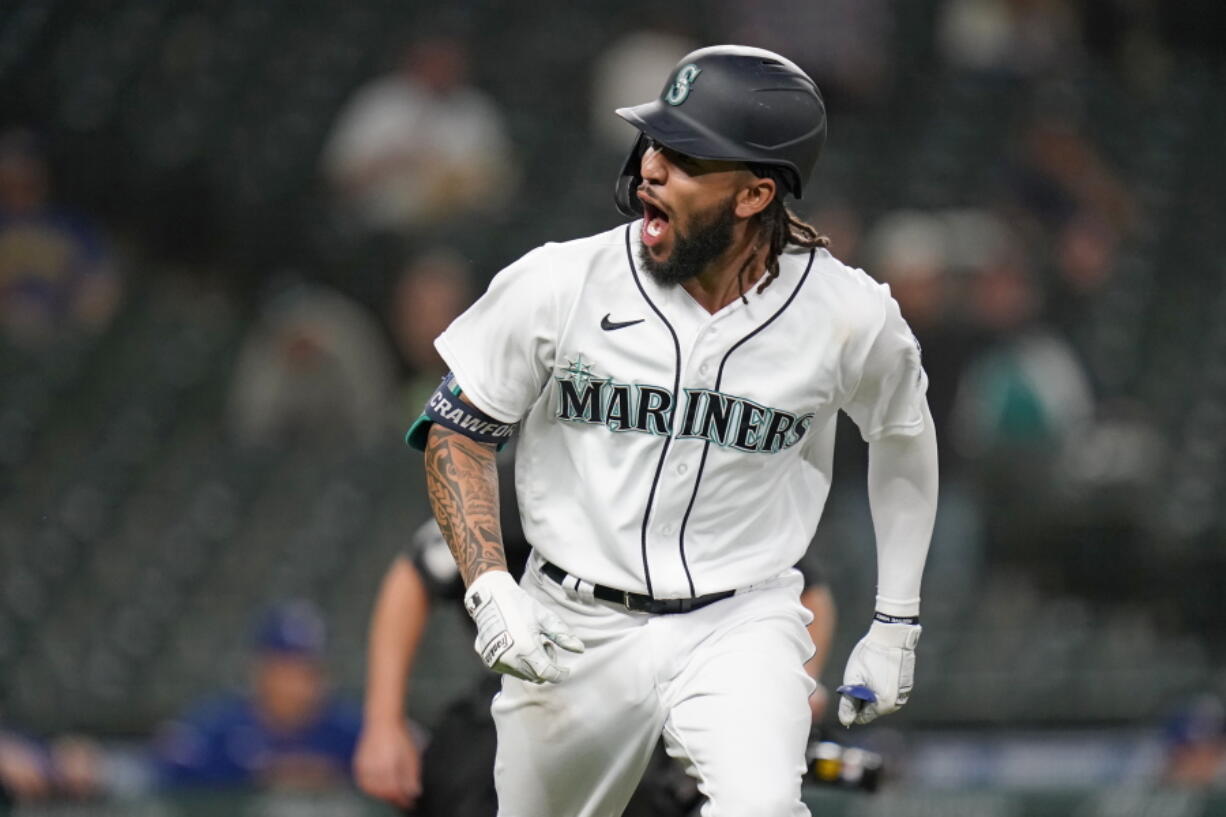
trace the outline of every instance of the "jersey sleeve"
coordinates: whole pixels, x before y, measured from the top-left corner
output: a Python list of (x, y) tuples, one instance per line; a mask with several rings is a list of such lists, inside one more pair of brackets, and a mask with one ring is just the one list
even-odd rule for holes
[(884, 301), (885, 317), (870, 346), (860, 368), (858, 382), (843, 408), (859, 428), (863, 438), (869, 443), (892, 435), (912, 436), (921, 432), (924, 424), (923, 409), (928, 381), (922, 366), (920, 346), (902, 316), (897, 303), (889, 294), (888, 286), (879, 286), (879, 292)]
[(539, 395), (553, 366), (557, 335), (565, 317), (568, 299), (554, 270), (550, 244), (529, 253), (496, 275), (485, 294), (453, 322), (435, 342), (436, 348), (453, 373), (466, 398), (487, 414), (503, 422), (518, 422), (529, 410)]

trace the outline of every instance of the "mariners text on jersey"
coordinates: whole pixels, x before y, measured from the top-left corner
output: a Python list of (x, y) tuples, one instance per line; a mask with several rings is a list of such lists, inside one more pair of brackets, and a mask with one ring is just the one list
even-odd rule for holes
[[(724, 447), (732, 447), (745, 452), (776, 453), (800, 443), (814, 417), (814, 411), (799, 415), (780, 409), (763, 406), (745, 398), (700, 388), (686, 388), (681, 425), (677, 433), (678, 438), (703, 439)], [(604, 426), (613, 431), (634, 431), (667, 436), (672, 428), (675, 397), (669, 389), (648, 385), (624, 384), (591, 376), (592, 365), (584, 365), (581, 357), (569, 366), (564, 377), (557, 377), (557, 418), (564, 421)]]

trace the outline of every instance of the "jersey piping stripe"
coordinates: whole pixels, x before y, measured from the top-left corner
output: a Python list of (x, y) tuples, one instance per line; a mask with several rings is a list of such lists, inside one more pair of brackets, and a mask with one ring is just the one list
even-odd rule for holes
[[(647, 551), (647, 534), (650, 516), (666, 456), (673, 439), (681, 369), (680, 345), (676, 332), (662, 312), (654, 303), (644, 289), (634, 262), (631, 246), (631, 225), (627, 225), (625, 233), (625, 244), (628, 263), (633, 279), (643, 298), (665, 325), (673, 340), (675, 356), (673, 395), (674, 406), (669, 418), (669, 436), (665, 438), (646, 504), (641, 529), (641, 552), (648, 597), (654, 598)], [(692, 598), (694, 594), (694, 584), (683, 558), (683, 563)]]
[[(804, 273), (794, 289), (782, 306), (764, 322), (750, 332), (728, 349), (721, 361), (717, 374), (714, 390), (718, 392), (721, 386), (725, 365), (733, 352), (776, 320), (791, 304), (806, 281), (815, 259), (816, 250), (811, 250), (809, 260)], [(679, 539), (679, 547), (683, 564), (685, 560), (685, 531), (698, 494), (700, 485), (711, 443), (709, 439), (705, 443), (695, 478), (693, 492), (680, 526)], [(691, 593), (693, 597), (693, 586), (691, 581)]]

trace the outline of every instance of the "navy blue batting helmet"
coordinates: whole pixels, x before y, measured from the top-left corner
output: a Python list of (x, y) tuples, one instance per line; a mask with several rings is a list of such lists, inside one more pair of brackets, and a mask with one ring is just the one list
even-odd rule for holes
[(634, 193), (641, 181), (638, 169), (649, 138), (693, 158), (743, 162), (776, 177), (786, 190), (798, 198), (819, 157), (826, 137), (826, 114), (823, 98), (815, 82), (799, 66), (771, 51), (743, 46), (721, 45), (696, 50), (679, 61), (657, 99), (637, 106), (617, 109), (616, 113), (641, 131), (614, 188), (616, 205), (625, 216), (641, 215), (641, 205)]

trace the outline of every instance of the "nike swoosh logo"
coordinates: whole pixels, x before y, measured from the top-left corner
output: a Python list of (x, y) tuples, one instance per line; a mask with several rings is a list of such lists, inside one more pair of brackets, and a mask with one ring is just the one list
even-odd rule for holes
[(600, 325), (604, 331), (611, 331), (623, 328), (644, 322), (645, 319), (640, 319), (622, 322), (615, 322), (610, 320), (611, 313), (607, 313), (602, 319)]

